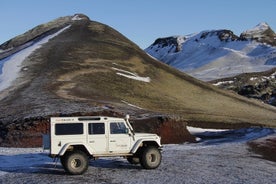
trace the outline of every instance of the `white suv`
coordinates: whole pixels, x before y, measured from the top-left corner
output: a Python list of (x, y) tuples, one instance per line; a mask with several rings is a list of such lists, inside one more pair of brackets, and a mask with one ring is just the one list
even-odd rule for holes
[(45, 148), (50, 148), (50, 156), (54, 158), (60, 158), (61, 163), (65, 170), (71, 174), (77, 175), (78, 174), (82, 174), (87, 170), (89, 163), (89, 159), (95, 159), (99, 157), (104, 157), (121, 156), (126, 158), (132, 164), (141, 164), (144, 169), (155, 169), (161, 164), (161, 139), (157, 134), (134, 133), (133, 129), (128, 120), (128, 115), (125, 120), (124, 118), (102, 117), (91, 116), (89, 117), (52, 117), (50, 120), (50, 135), (44, 136), (43, 141)]

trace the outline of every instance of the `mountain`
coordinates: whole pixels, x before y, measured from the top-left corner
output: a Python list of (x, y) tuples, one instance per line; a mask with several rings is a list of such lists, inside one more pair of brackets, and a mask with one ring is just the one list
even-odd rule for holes
[(240, 36), (241, 39), (250, 40), (255, 40), (259, 42), (273, 46), (276, 46), (276, 36), (275, 32), (271, 29), (267, 23), (263, 22), (257, 25), (257, 26), (253, 28), (243, 32)]
[(268, 70), (275, 67), (276, 63), (276, 35), (267, 23), (261, 23), (253, 28), (244, 32), (239, 36), (235, 35), (232, 31), (226, 29), (205, 31), (185, 36), (176, 36), (158, 39), (151, 45), (145, 49), (146, 52), (157, 59), (194, 77), (204, 81), (208, 81), (237, 75), (243, 73), (259, 72)]
[[(104, 115), (110, 115), (123, 116), (129, 113), (133, 119), (141, 121), (147, 118), (147, 122), (158, 121), (158, 131), (167, 135), (177, 135), (181, 136), (186, 124), (195, 124), (207, 127), (227, 127), (258, 125), (276, 127), (276, 109), (269, 106), (220, 89), (210, 84), (198, 80), (152, 58), (131, 41), (115, 30), (108, 26), (98, 22), (92, 21), (85, 15), (78, 14), (73, 16), (62, 17), (45, 24), (40, 25), (25, 33), (6, 42), (0, 46), (0, 113), (0, 145), (6, 145), (10, 142), (15, 142), (19, 147), (22, 140), (28, 140), (28, 143), (39, 140), (40, 134), (48, 131), (47, 120), (50, 116)], [(136, 123), (135, 127), (139, 127), (139, 123)], [(146, 131), (151, 131), (151, 127)]]

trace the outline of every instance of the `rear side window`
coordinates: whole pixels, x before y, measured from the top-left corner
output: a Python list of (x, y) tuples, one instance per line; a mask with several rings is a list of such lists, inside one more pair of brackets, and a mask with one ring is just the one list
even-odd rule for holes
[(105, 134), (105, 128), (104, 123), (89, 123), (89, 134)]
[(55, 134), (58, 135), (74, 135), (83, 134), (83, 123), (69, 123), (67, 124), (55, 124)]

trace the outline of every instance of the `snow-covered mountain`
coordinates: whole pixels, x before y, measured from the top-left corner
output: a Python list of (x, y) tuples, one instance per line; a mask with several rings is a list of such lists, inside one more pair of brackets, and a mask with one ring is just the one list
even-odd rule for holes
[(145, 49), (147, 53), (161, 61), (195, 77), (202, 80), (206, 81), (233, 76), (243, 73), (247, 73), (265, 71), (275, 67), (276, 63), (276, 35), (267, 23), (261, 23), (253, 28), (244, 32), (239, 36), (235, 35), (232, 31), (223, 29), (224, 30), (211, 30), (184, 36), (175, 36), (157, 39), (152, 45)]

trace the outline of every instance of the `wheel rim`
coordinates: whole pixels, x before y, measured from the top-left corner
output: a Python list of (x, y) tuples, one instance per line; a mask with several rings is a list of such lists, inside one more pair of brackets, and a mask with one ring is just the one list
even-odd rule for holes
[(71, 162), (71, 167), (77, 169), (75, 168), (79, 168), (81, 165), (81, 160), (79, 159), (73, 159)]
[(149, 154), (148, 159), (151, 163), (152, 163), (156, 162), (157, 158), (158, 157), (154, 154)]

